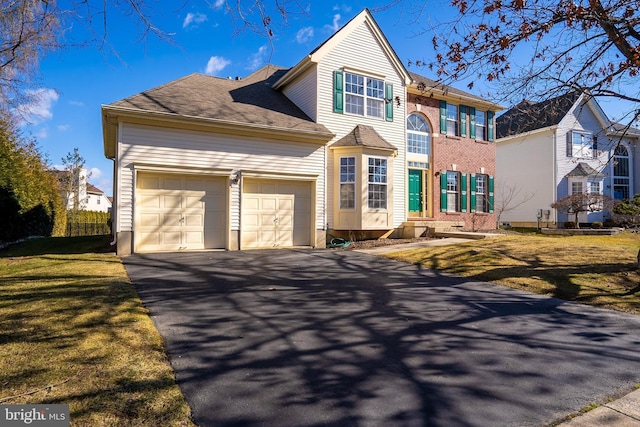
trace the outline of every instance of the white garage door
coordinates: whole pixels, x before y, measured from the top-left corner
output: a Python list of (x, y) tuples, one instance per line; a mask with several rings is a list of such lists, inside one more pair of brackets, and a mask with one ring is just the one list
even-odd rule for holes
[(227, 208), (226, 179), (222, 177), (182, 176), (178, 175), (144, 173), (140, 172), (137, 179), (135, 235), (136, 239), (136, 252), (168, 251), (225, 248), (226, 242), (226, 214)]
[(245, 178), (243, 184), (242, 211), (242, 225), (241, 244), (243, 249), (300, 246), (311, 246), (312, 214), (311, 183), (302, 181), (261, 180)]

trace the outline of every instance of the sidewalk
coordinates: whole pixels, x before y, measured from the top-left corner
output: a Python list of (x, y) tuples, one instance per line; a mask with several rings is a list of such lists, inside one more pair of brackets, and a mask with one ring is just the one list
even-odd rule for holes
[[(640, 427), (640, 388), (614, 401), (575, 417), (569, 421), (561, 423), (556, 427)], [(375, 255), (382, 255), (393, 252), (405, 250), (418, 249), (422, 247), (452, 245), (471, 241), (475, 239), (450, 237), (450, 238), (437, 239), (420, 242), (385, 246), (368, 249), (356, 249), (356, 251)]]
[(619, 399), (601, 406), (586, 413), (561, 424), (558, 427), (640, 427), (640, 389), (639, 389)]

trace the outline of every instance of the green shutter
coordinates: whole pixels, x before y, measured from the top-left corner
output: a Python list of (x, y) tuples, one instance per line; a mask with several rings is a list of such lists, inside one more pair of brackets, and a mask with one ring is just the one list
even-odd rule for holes
[(459, 122), (459, 132), (460, 136), (465, 137), (466, 137), (467, 133), (467, 107), (463, 105), (460, 105), (459, 108), (460, 121)]
[(441, 171), (440, 174), (440, 186), (441, 190), (440, 205), (440, 211), (443, 212), (447, 212), (447, 171)]
[(470, 119), (469, 117), (470, 125), (470, 129), (469, 127), (470, 134), (470, 138), (475, 139), (476, 137), (476, 120), (475, 115), (476, 111), (475, 107), (470, 107), (469, 110)]
[(487, 129), (488, 141), (493, 142), (494, 140), (494, 112), (492, 111), (487, 111)]
[(489, 192), (489, 213), (493, 213), (494, 211), (494, 176), (489, 176), (488, 188)]
[(474, 173), (470, 174), (470, 212), (474, 213), (475, 211), (476, 213), (476, 194), (477, 190), (476, 175), (477, 174)]
[(393, 121), (393, 107), (394, 103), (393, 94), (393, 83), (385, 83), (385, 117), (386, 121)]
[(446, 101), (440, 101), (440, 133), (444, 135), (448, 134), (447, 133), (447, 113), (446, 108), (447, 110), (447, 105)]
[(334, 71), (334, 112), (342, 114), (344, 111), (344, 79), (342, 71)]
[(460, 204), (461, 212), (467, 212), (467, 174), (463, 173), (461, 173), (460, 175), (459, 173), (460, 179)]

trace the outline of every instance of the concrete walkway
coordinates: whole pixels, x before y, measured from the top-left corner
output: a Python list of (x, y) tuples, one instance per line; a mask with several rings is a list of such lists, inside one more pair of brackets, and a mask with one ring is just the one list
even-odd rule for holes
[(601, 406), (582, 415), (574, 418), (570, 421), (560, 424), (560, 427), (600, 427), (604, 426), (611, 427), (640, 427), (640, 390), (637, 390), (619, 399)]

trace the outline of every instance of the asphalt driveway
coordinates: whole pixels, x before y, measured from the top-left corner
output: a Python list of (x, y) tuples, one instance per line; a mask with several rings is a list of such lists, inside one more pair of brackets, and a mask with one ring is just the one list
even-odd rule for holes
[(351, 251), (311, 250), (273, 250), (263, 251), (179, 253), (130, 256), (124, 259), (126, 268), (164, 339), (179, 384), (200, 426), (545, 426), (592, 403), (630, 391), (640, 380), (640, 317), (601, 310), (426, 270), (419, 267)]

